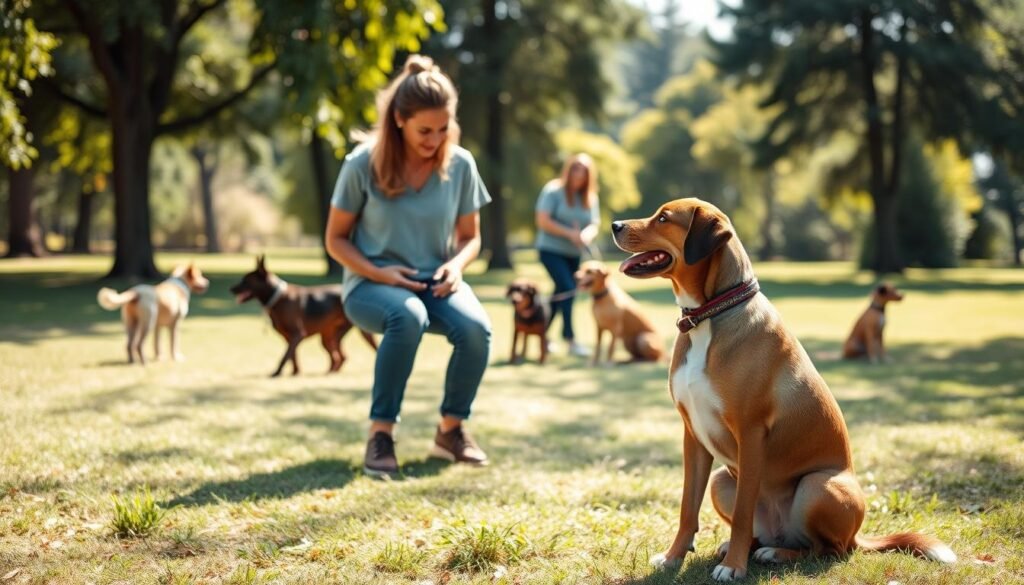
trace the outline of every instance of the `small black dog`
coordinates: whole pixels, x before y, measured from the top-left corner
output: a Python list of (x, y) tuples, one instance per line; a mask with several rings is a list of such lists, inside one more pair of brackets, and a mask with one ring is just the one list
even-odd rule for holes
[[(261, 303), (271, 320), (273, 327), (288, 341), (288, 348), (272, 377), (279, 376), (286, 363), (291, 359), (294, 375), (299, 373), (296, 351), (300, 341), (319, 332), (323, 346), (331, 358), (330, 372), (337, 372), (347, 358), (341, 348), (341, 340), (353, 326), (344, 311), (340, 285), (330, 285), (307, 287), (287, 283), (266, 269), (264, 256), (258, 256), (256, 270), (243, 276), (241, 281), (230, 289), (239, 304), (255, 298)], [(376, 350), (377, 344), (371, 333), (360, 330), (365, 340)]]
[[(517, 363), (517, 355), (519, 360), (525, 360), (527, 340), (530, 335), (535, 335), (539, 337), (541, 346), (541, 353), (539, 363), (545, 363), (548, 352), (547, 330), (552, 320), (552, 311), (550, 300), (540, 295), (536, 284), (526, 278), (517, 278), (507, 287), (506, 298), (512, 303), (514, 310), (514, 329), (510, 363)], [(517, 352), (520, 337), (522, 341), (522, 349)]]

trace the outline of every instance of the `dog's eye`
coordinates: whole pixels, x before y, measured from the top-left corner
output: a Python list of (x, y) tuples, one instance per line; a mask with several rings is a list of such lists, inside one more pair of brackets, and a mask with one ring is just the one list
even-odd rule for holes
[(663, 223), (667, 222), (667, 216), (663, 213), (658, 216), (657, 220), (659, 223)]

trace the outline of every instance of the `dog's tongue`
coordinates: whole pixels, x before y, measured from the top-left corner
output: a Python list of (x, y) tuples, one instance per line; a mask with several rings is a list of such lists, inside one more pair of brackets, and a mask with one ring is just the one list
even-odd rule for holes
[(620, 272), (624, 273), (639, 266), (644, 263), (655, 258), (663, 252), (654, 251), (637, 254), (628, 258), (621, 263), (619, 267)]
[(249, 299), (252, 293), (246, 292), (240, 292), (235, 295), (236, 303), (240, 304)]

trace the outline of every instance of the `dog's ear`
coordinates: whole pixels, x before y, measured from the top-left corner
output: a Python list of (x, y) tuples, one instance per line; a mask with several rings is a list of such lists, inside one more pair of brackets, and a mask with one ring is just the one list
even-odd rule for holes
[(729, 225), (716, 215), (709, 212), (701, 207), (695, 207), (683, 246), (684, 259), (687, 265), (693, 265), (708, 257), (714, 252), (727, 243), (733, 235)]
[(257, 272), (261, 274), (266, 274), (265, 261), (265, 255), (261, 254), (261, 255), (257, 256)]

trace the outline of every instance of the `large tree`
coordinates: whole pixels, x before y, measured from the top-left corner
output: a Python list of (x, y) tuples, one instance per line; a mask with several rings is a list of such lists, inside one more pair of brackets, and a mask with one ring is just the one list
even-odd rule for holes
[(34, 202), (34, 172), (32, 162), (39, 154), (38, 149), (33, 143), (34, 122), (38, 119), (42, 105), (36, 93), (37, 78), (52, 74), (50, 52), (57, 46), (57, 39), (52, 35), (38, 30), (33, 19), (27, 16), (29, 0), (0, 0), (0, 96), (0, 154), (9, 178), (8, 207), (8, 256), (40, 256), (44, 250), (35, 215)]
[[(427, 48), (454, 79), (460, 90), (460, 116), (464, 141), (477, 152), (482, 174), (494, 201), (483, 211), (485, 244), (490, 252), (489, 268), (510, 268), (512, 264), (506, 239), (509, 221), (507, 215), (507, 187), (521, 177), (533, 177), (536, 167), (550, 168), (556, 150), (553, 121), (576, 117), (596, 121), (603, 121), (605, 100), (611, 88), (604, 60), (613, 42), (634, 36), (642, 21), (642, 13), (624, 0), (523, 0), (515, 3), (492, 0), (443, 0), (449, 33), (432, 38)], [(520, 165), (512, 166), (511, 150), (527, 154), (514, 160)], [(526, 182), (531, 190), (540, 186), (531, 180)]]
[(1008, 34), (992, 10), (1010, 0), (913, 0), (822, 2), (815, 0), (746, 0), (737, 6), (721, 4), (721, 10), (735, 21), (732, 39), (714, 43), (718, 67), (741, 80), (769, 84), (773, 89), (762, 105), (780, 107), (761, 141), (762, 163), (770, 162), (798, 147), (810, 148), (829, 141), (832, 134), (855, 127), (863, 136), (861, 157), (868, 171), (866, 184), (873, 203), (875, 252), (870, 265), (876, 272), (899, 272), (905, 267), (897, 246), (897, 201), (903, 169), (904, 141), (912, 125), (928, 141), (943, 137), (955, 138), (966, 152), (982, 144), (1008, 145), (1018, 141), (1024, 125), (1024, 82), (1014, 61), (993, 59), (993, 42), (1015, 50), (1021, 41)]
[[(56, 91), (71, 104), (110, 120), (114, 168), (112, 175), (116, 219), (114, 264), (109, 276), (153, 277), (158, 274), (153, 261), (149, 188), (149, 164), (154, 141), (159, 135), (182, 132), (197, 126), (236, 106), (271, 74), (298, 100), (314, 104), (327, 89), (317, 81), (332, 78), (318, 69), (333, 66), (335, 71), (362, 71), (367, 65), (358, 55), (369, 47), (386, 47), (369, 53), (376, 56), (407, 46), (421, 36), (422, 12), (434, 10), (430, 18), (441, 18), (433, 0), (355, 0), (343, 3), (325, 2), (294, 3), (288, 0), (258, 0), (228, 3), (224, 0), (171, 0), (86, 2), (82, 0), (40, 3), (40, 13), (49, 16), (55, 30), (73, 29), (74, 35), (85, 39), (99, 81), (62, 79)], [(230, 75), (206, 87), (184, 87), (178, 83), (181, 68), (203, 62), (203, 55), (186, 51), (187, 37), (196, 24), (221, 10), (236, 10), (246, 16), (232, 21), (249, 32), (248, 55), (225, 72)], [(384, 59), (371, 65), (379, 79), (391, 66), (390, 60)]]

